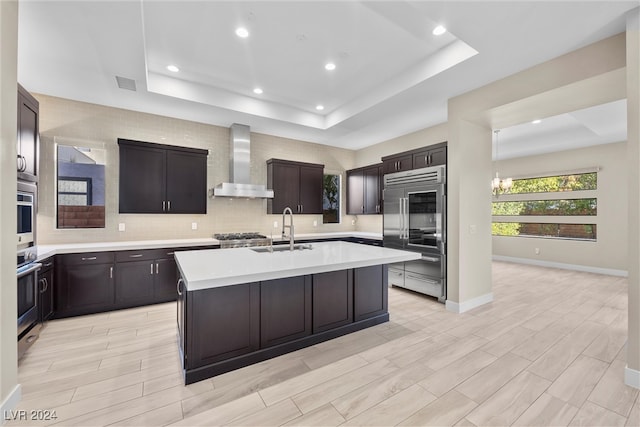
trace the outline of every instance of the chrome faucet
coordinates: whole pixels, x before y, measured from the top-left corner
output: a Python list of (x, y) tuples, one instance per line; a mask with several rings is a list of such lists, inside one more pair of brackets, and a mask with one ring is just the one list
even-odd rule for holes
[[(291, 251), (295, 250), (294, 249), (294, 234), (293, 215), (292, 211), (290, 207), (286, 207), (283, 211), (282, 225), (282, 239), (289, 237), (289, 246)], [(285, 224), (286, 215), (288, 212), (290, 219), (289, 225)], [(286, 236), (285, 231), (286, 228), (289, 228), (289, 236)]]

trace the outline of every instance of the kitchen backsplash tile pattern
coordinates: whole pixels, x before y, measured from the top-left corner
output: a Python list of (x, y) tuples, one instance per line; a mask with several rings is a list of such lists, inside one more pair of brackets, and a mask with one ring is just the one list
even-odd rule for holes
[[(279, 236), (281, 229), (272, 227), (275, 220), (280, 227), (281, 215), (266, 215), (266, 200), (208, 198), (207, 215), (175, 215), (163, 214), (149, 215), (118, 214), (118, 167), (119, 163), (117, 139), (122, 138), (165, 144), (208, 149), (208, 189), (229, 178), (229, 129), (221, 127), (36, 94), (40, 104), (41, 147), (38, 224), (38, 243), (44, 244), (109, 241), (147, 240), (208, 237), (217, 232), (257, 231), (269, 235)], [(107, 158), (106, 173), (106, 227), (102, 229), (89, 229), (73, 230), (56, 228), (55, 205), (56, 190), (55, 153), (56, 143), (106, 149)], [(266, 184), (266, 159), (277, 158), (325, 164), (325, 172), (343, 174), (342, 189), (343, 204), (346, 197), (345, 171), (355, 166), (355, 152), (348, 150), (252, 132), (251, 159), (251, 183)], [(322, 225), (322, 215), (295, 215), (296, 233), (305, 233), (358, 230), (376, 232), (379, 222), (372, 221), (374, 229), (364, 230), (352, 221), (355, 217), (344, 215), (341, 223)], [(125, 231), (118, 231), (120, 224), (125, 224)], [(192, 223), (197, 223), (197, 230), (192, 229)]]

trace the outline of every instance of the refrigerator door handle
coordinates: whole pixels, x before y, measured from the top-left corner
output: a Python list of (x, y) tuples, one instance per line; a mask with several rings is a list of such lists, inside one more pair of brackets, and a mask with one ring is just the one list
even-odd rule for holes
[(405, 240), (409, 241), (409, 226), (410, 228), (409, 221), (409, 200), (408, 198), (404, 198), (404, 236)]

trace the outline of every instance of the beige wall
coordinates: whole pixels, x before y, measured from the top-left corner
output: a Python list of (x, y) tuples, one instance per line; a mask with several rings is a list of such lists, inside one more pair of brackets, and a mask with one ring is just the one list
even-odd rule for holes
[(0, 181), (0, 302), (0, 375), (0, 410), (13, 410), (16, 403), (13, 399), (20, 397), (17, 388), (17, 331), (16, 327), (17, 311), (17, 293), (15, 269), (16, 235), (16, 212), (15, 208), (16, 174), (17, 72), (17, 43), (18, 5), (16, 1), (0, 1)]
[[(522, 177), (542, 174), (576, 170), (593, 167), (601, 168), (598, 174), (598, 188), (593, 195), (598, 200), (597, 215), (593, 219), (597, 226), (597, 242), (536, 238), (493, 237), (493, 254), (506, 257), (528, 258), (533, 260), (593, 267), (613, 270), (626, 271), (628, 263), (627, 190), (627, 178), (626, 143), (622, 142), (579, 149), (506, 160), (495, 162), (494, 167), (503, 176)], [(570, 194), (566, 197), (580, 197), (579, 194)], [(540, 249), (539, 255), (535, 255), (535, 247)]]
[[(216, 232), (230, 232), (253, 231), (277, 235), (282, 229), (273, 230), (273, 221), (281, 222), (281, 215), (266, 215), (266, 200), (208, 198), (207, 215), (118, 214), (118, 151), (117, 138), (122, 138), (173, 145), (208, 149), (208, 188), (229, 180), (229, 128), (215, 126), (35, 94), (40, 102), (41, 158), (38, 223), (38, 244), (103, 241), (142, 240), (209, 237)], [(106, 184), (106, 228), (75, 230), (56, 229), (55, 206), (55, 142), (107, 149)], [(277, 158), (325, 164), (325, 172), (344, 174), (345, 170), (354, 167), (355, 155), (353, 151), (256, 133), (252, 133), (251, 178), (253, 183), (266, 184), (266, 159)], [(305, 233), (354, 230), (350, 216), (344, 216), (341, 224), (322, 224), (322, 215), (295, 215), (296, 233)], [(118, 232), (118, 223), (125, 223), (126, 232)], [(198, 222), (198, 231), (191, 230), (192, 222)], [(343, 178), (343, 200), (346, 194), (345, 182)], [(317, 227), (312, 226), (315, 219)]]

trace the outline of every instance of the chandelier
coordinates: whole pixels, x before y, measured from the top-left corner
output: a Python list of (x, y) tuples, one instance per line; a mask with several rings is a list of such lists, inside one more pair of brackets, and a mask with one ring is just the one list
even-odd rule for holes
[[(491, 182), (491, 186), (493, 195), (497, 197), (501, 194), (507, 193), (511, 190), (513, 183), (512, 178), (500, 178), (497, 170), (495, 176)], [(501, 130), (494, 130), (495, 138), (495, 161), (499, 160), (498, 159), (498, 135)]]

